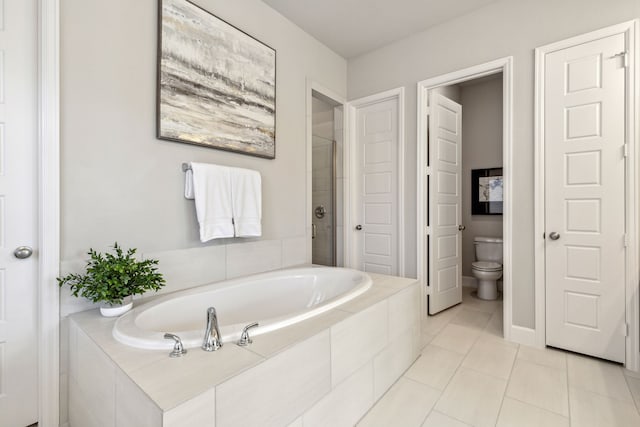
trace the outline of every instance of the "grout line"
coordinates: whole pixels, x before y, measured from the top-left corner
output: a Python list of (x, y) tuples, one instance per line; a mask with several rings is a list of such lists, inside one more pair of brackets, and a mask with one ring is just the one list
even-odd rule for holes
[[(437, 400), (435, 401), (431, 411), (435, 410), (436, 406), (441, 400), (452, 381), (455, 376), (456, 376), (468, 354), (467, 352), (462, 359), (452, 374), (447, 382), (444, 386)], [(443, 328), (436, 334), (434, 336), (433, 340), (428, 345), (435, 345), (436, 347), (440, 347), (432, 343), (444, 330), (451, 322), (451, 320), (456, 317), (452, 315), (452, 318), (444, 324)], [(461, 420), (459, 420), (449, 414), (444, 414), (459, 421), (464, 422)], [(450, 351), (452, 350), (444, 349)]]
[(636, 407), (636, 409), (640, 415), (640, 399), (636, 399), (631, 389), (630, 382), (629, 384), (629, 379), (623, 372), (623, 376), (628, 389), (632, 397), (632, 399)]
[(570, 420), (569, 416), (564, 415), (549, 409), (533, 404), (511, 396), (505, 396), (507, 397), (511, 400), (513, 400), (525, 405), (529, 406), (543, 412), (564, 418), (570, 421)]
[(570, 394), (569, 377), (568, 373), (569, 371), (569, 361), (566, 355), (565, 354), (566, 368), (566, 377), (567, 397), (567, 401), (568, 417), (570, 425), (571, 423), (571, 418), (572, 418)]
[(516, 353), (512, 363), (510, 372), (507, 380), (506, 383), (505, 389), (502, 397), (499, 409), (497, 414), (495, 424), (493, 425), (497, 425), (497, 423), (500, 417), (503, 407), (505, 398), (507, 397), (507, 392), (513, 373), (520, 349), (520, 345), (518, 345)]

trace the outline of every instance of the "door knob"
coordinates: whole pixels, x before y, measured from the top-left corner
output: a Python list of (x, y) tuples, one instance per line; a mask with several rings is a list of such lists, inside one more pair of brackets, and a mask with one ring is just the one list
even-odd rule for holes
[(362, 230), (362, 225), (356, 225), (355, 228), (355, 230), (359, 231)]
[(326, 209), (324, 206), (320, 205), (315, 208), (314, 213), (316, 217), (316, 218), (320, 219), (324, 218), (324, 217), (326, 213)]
[(25, 246), (20, 246), (14, 250), (14, 256), (19, 259), (24, 259), (28, 258), (33, 254), (33, 250), (31, 247)]
[(459, 231), (464, 231), (466, 228), (467, 227), (463, 225), (459, 225), (458, 228)]
[(552, 240), (558, 240), (560, 238), (560, 234), (556, 232), (552, 232), (549, 234), (549, 238)]

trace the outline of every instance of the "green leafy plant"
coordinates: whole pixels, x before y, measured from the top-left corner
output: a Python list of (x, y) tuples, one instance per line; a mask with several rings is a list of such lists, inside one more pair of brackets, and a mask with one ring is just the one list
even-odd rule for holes
[(73, 297), (81, 296), (90, 300), (95, 303), (103, 302), (113, 305), (122, 304), (124, 298), (149, 291), (157, 291), (165, 285), (165, 280), (157, 270), (158, 261), (150, 259), (139, 261), (134, 257), (136, 249), (127, 249), (126, 254), (116, 242), (114, 246), (115, 254), (109, 253), (103, 254), (90, 249), (88, 254), (91, 258), (87, 261), (86, 274), (71, 274), (57, 279), (60, 287), (66, 285), (70, 287)]

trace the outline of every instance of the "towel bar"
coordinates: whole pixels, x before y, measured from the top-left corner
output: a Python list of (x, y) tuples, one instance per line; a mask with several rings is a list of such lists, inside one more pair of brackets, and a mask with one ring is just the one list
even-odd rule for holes
[(192, 169), (190, 165), (191, 164), (186, 163), (182, 163), (182, 171), (185, 172)]

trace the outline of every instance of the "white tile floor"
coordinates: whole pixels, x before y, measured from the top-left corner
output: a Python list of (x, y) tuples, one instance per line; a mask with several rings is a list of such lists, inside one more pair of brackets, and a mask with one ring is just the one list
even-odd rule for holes
[(549, 349), (539, 349), (513, 344), (502, 339), (502, 301), (487, 302), (477, 299), (471, 289), (464, 288), (463, 304), (427, 319), (423, 325), (423, 349), (420, 357), (359, 423), (360, 427), (377, 426), (455, 427), (474, 426), (524, 427), (544, 427), (567, 426), (580, 427), (599, 426), (603, 427), (640, 426), (640, 377), (631, 376), (618, 365), (566, 352)]

